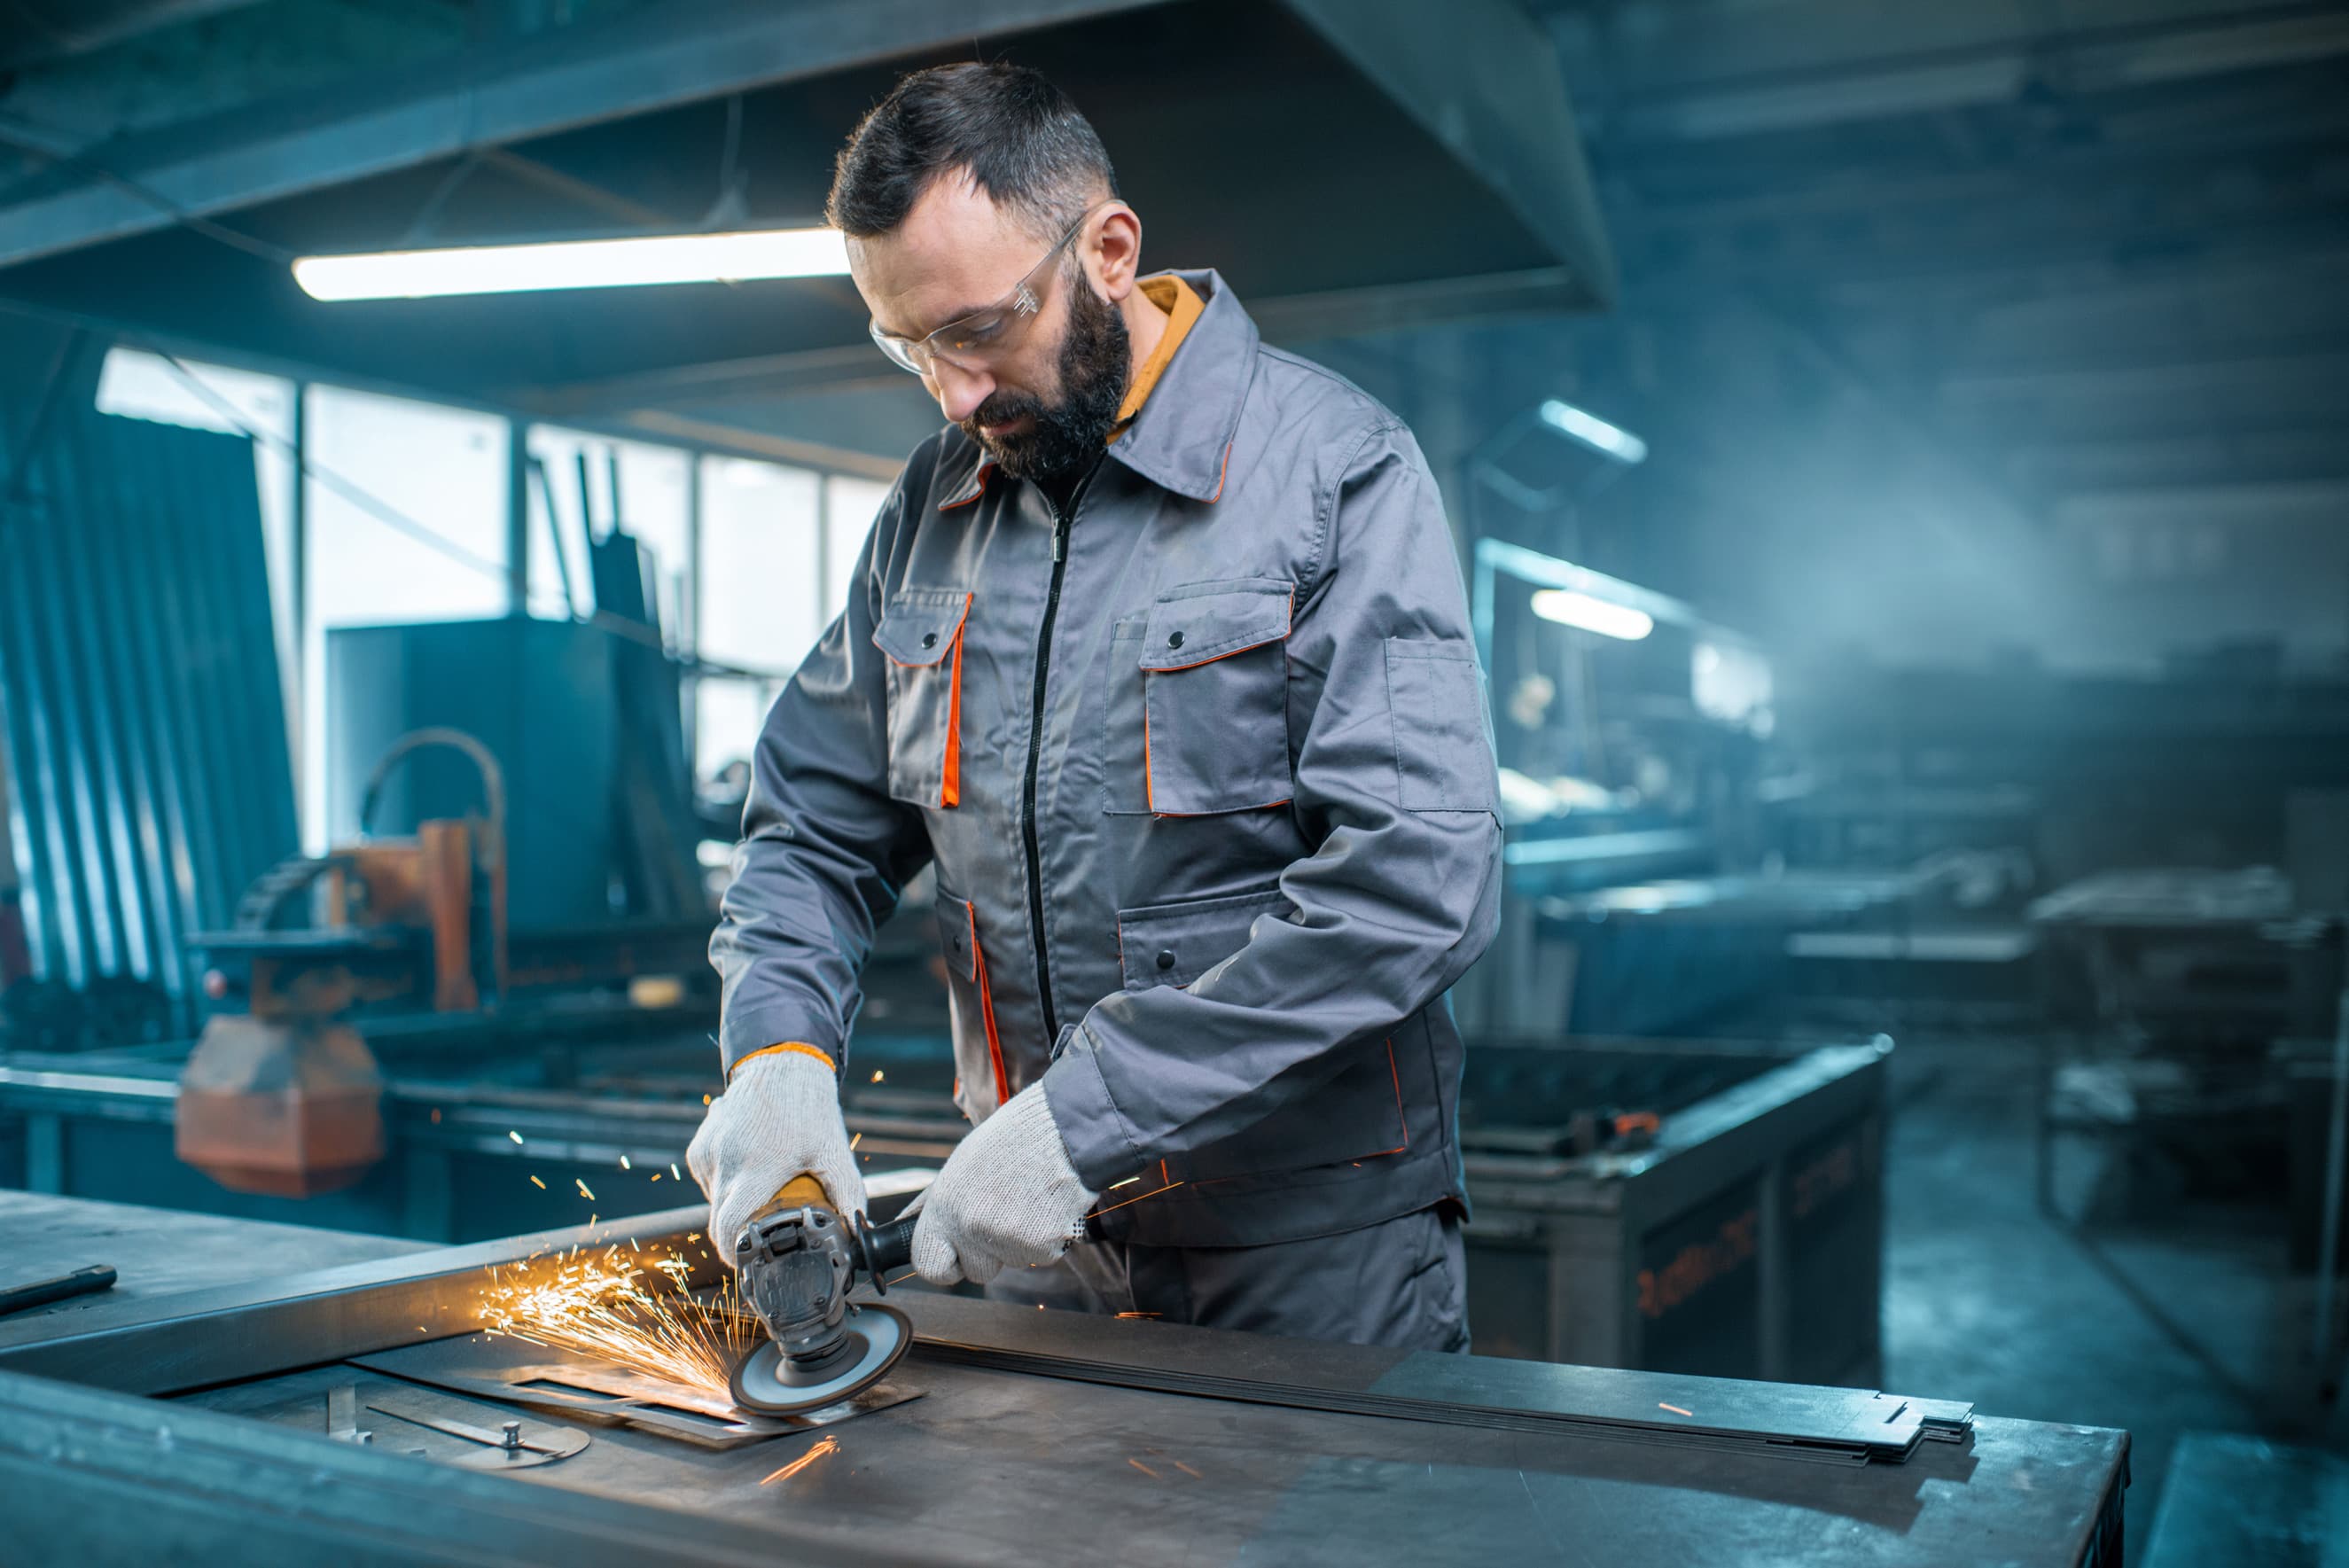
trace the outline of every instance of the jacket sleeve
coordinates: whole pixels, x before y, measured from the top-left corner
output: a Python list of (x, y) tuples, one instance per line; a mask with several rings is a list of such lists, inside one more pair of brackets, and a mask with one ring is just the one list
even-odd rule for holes
[(1288, 866), (1279, 882), (1296, 913), (1259, 917), (1246, 945), (1189, 985), (1114, 994), (1090, 1009), (1042, 1080), (1077, 1172), (1098, 1191), (1163, 1158), (1209, 1145), (1310, 1094), (1344, 1066), (1345, 1047), (1391, 1030), (1454, 985), (1489, 943), (1498, 920), (1500, 843), (1494, 750), (1456, 558), (1433, 480), (1407, 430), (1391, 422), (1371, 429), (1336, 468), (1319, 511), (1326, 538), (1288, 637), (1288, 713), (1295, 767), (1292, 809), (1318, 850)]
[(843, 1065), (850, 1027), (862, 1002), (860, 976), (876, 927), (895, 907), (901, 888), (927, 861), (929, 850), (917, 810), (886, 795), (887, 736), (884, 656), (872, 640), (882, 597), (875, 556), (897, 535), (905, 507), (903, 481), (884, 504), (861, 553), (847, 605), (792, 676), (766, 717), (753, 759), (743, 828), (709, 954), (722, 981), (720, 1053), (727, 1072), (750, 1054), (786, 1041), (814, 1046)]

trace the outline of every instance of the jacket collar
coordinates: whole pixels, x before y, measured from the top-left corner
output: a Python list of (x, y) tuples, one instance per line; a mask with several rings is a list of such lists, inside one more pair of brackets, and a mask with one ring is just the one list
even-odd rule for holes
[[(1165, 367), (1144, 405), (1108, 452), (1140, 476), (1188, 499), (1211, 502), (1220, 495), (1246, 394), (1252, 380), (1259, 337), (1255, 324), (1215, 271), (1177, 273), (1206, 301), (1204, 311)], [(978, 499), (996, 466), (975, 442), (962, 437), (950, 461), (962, 469), (937, 510), (954, 510)]]
[(1215, 271), (1177, 273), (1206, 304), (1126, 432), (1109, 448), (1110, 455), (1141, 476), (1176, 494), (1205, 502), (1219, 497), (1244, 399), (1254, 376), (1258, 333), (1251, 318)]

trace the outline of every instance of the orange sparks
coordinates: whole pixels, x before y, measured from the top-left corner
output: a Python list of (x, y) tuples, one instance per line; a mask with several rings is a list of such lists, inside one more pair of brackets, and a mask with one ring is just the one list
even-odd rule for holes
[(1154, 1319), (1163, 1315), (1159, 1311), (1123, 1311), (1116, 1314), (1116, 1317), (1123, 1319)]
[(545, 1182), (533, 1173), (529, 1179), (532, 1182), (542, 1190), (545, 1190)]
[(885, 1078), (885, 1071), (876, 1068), (872, 1075), (870, 1081), (874, 1083), (882, 1083)]
[(787, 1480), (796, 1475), (815, 1460), (837, 1451), (840, 1446), (835, 1438), (827, 1435), (798, 1458), (782, 1466), (763, 1479), (760, 1484), (763, 1486), (779, 1480)]
[(1185, 1185), (1184, 1181), (1174, 1181), (1162, 1187), (1095, 1211), (1096, 1213), (1105, 1213)]
[(697, 1298), (686, 1290), (694, 1270), (681, 1254), (623, 1258), (616, 1244), (582, 1259), (562, 1258), (552, 1273), (515, 1281), (492, 1271), (481, 1305), (489, 1331), (539, 1346), (595, 1357), (730, 1402), (729, 1374), (752, 1336), (745, 1328), (730, 1275), (714, 1298)]
[(1195, 1479), (1204, 1479), (1200, 1472), (1183, 1461), (1177, 1460), (1172, 1461), (1174, 1467)]
[(662, 1173), (657, 1171), (654, 1171), (650, 1178), (652, 1181), (657, 1181), (662, 1179)]
[(1158, 1472), (1136, 1459), (1129, 1458), (1128, 1461), (1130, 1465), (1154, 1480), (1161, 1479)]
[(849, 1147), (854, 1150), (861, 1141), (862, 1135), (861, 1131), (852, 1136)]
[(1659, 1401), (1659, 1408), (1686, 1417), (1692, 1417), (1692, 1411), (1675, 1405)]
[(591, 1201), (595, 1201), (595, 1195), (581, 1177), (574, 1179), (582, 1195)]

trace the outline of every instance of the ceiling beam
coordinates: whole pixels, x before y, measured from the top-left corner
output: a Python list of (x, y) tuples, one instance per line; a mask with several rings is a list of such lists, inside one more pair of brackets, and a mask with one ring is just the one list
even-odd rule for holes
[(498, 41), (449, 58), (328, 87), (295, 98), (258, 101), (189, 124), (164, 126), (77, 151), (121, 182), (74, 175), (69, 169), (0, 212), (0, 267), (170, 225), (187, 216), (217, 213), (494, 146), (1016, 30), (1133, 8), (1154, 0), (736, 0), (709, 5), (673, 1), (520, 39)]
[(1621, 101), (1604, 124), (1609, 143), (1671, 143), (1701, 141), (2012, 102), (2040, 84), (2067, 96), (2107, 92), (2349, 56), (2349, 16), (2289, 15), (2178, 30), (2103, 43), (2034, 42), (2017, 47), (1896, 60), (1825, 74), (1799, 74)]

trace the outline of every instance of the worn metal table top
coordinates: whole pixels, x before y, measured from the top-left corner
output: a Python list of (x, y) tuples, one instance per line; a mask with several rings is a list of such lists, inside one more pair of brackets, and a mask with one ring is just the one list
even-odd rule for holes
[[(482, 1476), (324, 1439), (325, 1391), (356, 1375), (337, 1359), (471, 1331), (480, 1270), (497, 1249), (486, 1243), (146, 1303), (141, 1321), (98, 1333), (67, 1318), (0, 1329), (0, 1486), (48, 1543), (88, 1546), (106, 1522), (53, 1495), (77, 1480), (43, 1458), (71, 1450), (81, 1472), (128, 1487), (192, 1544), (191, 1531), (278, 1532), (285, 1553), (248, 1551), (247, 1562), (305, 1561), (360, 1526), (434, 1550), (480, 1549), (499, 1530), (524, 1542), (671, 1542), (679, 1560), (1177, 1563), (1458, 1561), (1463, 1557), (1639, 1563), (2075, 1565), (2111, 1547), (2129, 1444), (2121, 1431), (1979, 1418), (1965, 1443), (1922, 1442), (1903, 1463), (1836, 1464), (1783, 1457), (1756, 1442), (1738, 1450), (1255, 1403), (966, 1364), (919, 1346), (893, 1377), (925, 1397), (823, 1429), (721, 1452), (605, 1428), (579, 1456), (509, 1476)], [(1583, 1375), (1538, 1364), (1425, 1357), (1168, 1326), (1075, 1318), (947, 1297), (895, 1296), (926, 1337), (1067, 1355), (1102, 1365), (1183, 1368), (1245, 1389), (1281, 1383), (1431, 1397), (1430, 1379), (1475, 1392), (1474, 1404), (1541, 1411)], [(1788, 1414), (1841, 1397), (1826, 1390), (1608, 1372), (1618, 1395)], [(233, 1456), (198, 1508), (167, 1508), (184, 1469)], [(45, 1376), (166, 1394), (150, 1399), (36, 1381)], [(787, 1477), (776, 1473), (830, 1438), (838, 1446)], [(567, 1233), (514, 1244), (512, 1257), (571, 1240)], [(650, 1217), (683, 1233), (693, 1210)], [(564, 1544), (571, 1568), (606, 1559)]]
[(125, 1304), (265, 1277), (388, 1258), (428, 1249), (425, 1244), (394, 1238), (0, 1189), (0, 1288), (50, 1278), (92, 1264), (112, 1265), (119, 1276), (112, 1289), (8, 1315), (10, 1325), (49, 1315), (72, 1315), (78, 1326), (121, 1315)]

